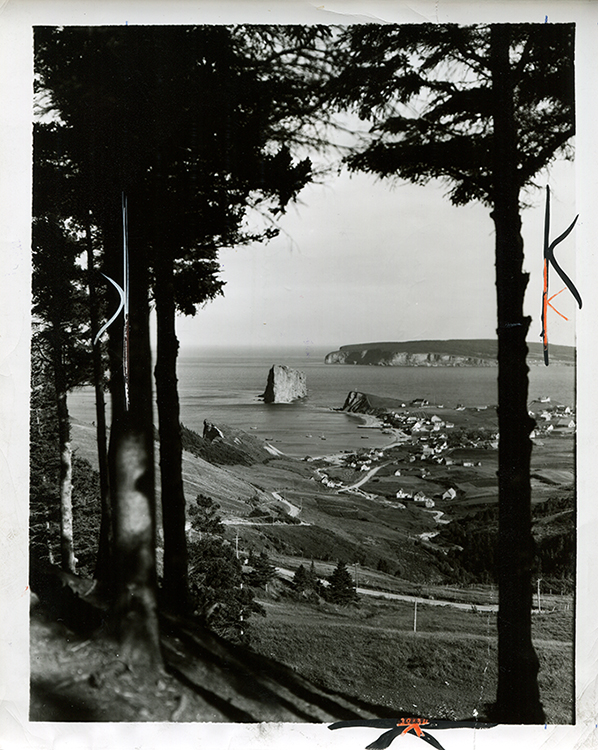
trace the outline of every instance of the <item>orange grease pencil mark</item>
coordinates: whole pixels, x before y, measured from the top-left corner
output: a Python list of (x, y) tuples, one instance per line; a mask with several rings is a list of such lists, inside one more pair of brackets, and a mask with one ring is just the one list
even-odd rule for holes
[(422, 737), (421, 725), (428, 725), (430, 721), (423, 719), (411, 718), (413, 719), (402, 719), (397, 722), (397, 727), (406, 727), (401, 733), (401, 735), (406, 734), (412, 730), (418, 735), (416, 736)]
[[(548, 351), (547, 313), (549, 307), (567, 322), (568, 318), (559, 311), (551, 304), (552, 300), (566, 288), (572, 293), (580, 308), (582, 307), (582, 300), (572, 281), (560, 267), (554, 256), (554, 248), (570, 234), (577, 221), (578, 216), (559, 237), (551, 243), (549, 242), (550, 230), (550, 191), (547, 185), (546, 190), (546, 203), (544, 233), (544, 245), (543, 256), (544, 260), (543, 277), (542, 310), (541, 318), (542, 326), (541, 337), (543, 341), (543, 348), (545, 365), (549, 365)], [(548, 298), (549, 276), (549, 263), (567, 286)]]

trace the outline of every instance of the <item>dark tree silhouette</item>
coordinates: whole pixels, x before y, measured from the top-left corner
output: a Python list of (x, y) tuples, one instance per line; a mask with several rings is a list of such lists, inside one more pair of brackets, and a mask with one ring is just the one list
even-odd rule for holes
[[(72, 454), (70, 436), (70, 423), (67, 401), (67, 393), (70, 388), (83, 382), (90, 376), (86, 363), (88, 353), (85, 348), (85, 301), (80, 282), (80, 272), (75, 263), (78, 252), (76, 243), (60, 216), (48, 213), (44, 215), (37, 214), (33, 227), (33, 277), (32, 281), (33, 313), (37, 323), (34, 338), (34, 346), (50, 361), (49, 371), (53, 379), (58, 431), (58, 449), (60, 457), (59, 485), (61, 541), (61, 565), (66, 571), (75, 572), (76, 564), (73, 535), (72, 494)], [(38, 207), (34, 202), (34, 211)]]
[[(219, 246), (272, 237), (271, 229), (250, 237), (240, 230), (249, 205), (261, 202), (275, 212), (284, 209), (310, 177), (310, 160), (294, 164), (287, 147), (273, 136), (271, 124), (288, 116), (279, 101), (290, 92), (276, 75), (268, 76), (244, 58), (243, 33), (235, 37), (228, 27), (191, 27), (57, 28), (36, 30), (36, 71), (62, 121), (60, 131), (67, 144), (62, 166), (76, 175), (80, 192), (72, 213), (87, 227), (94, 226), (104, 249), (104, 270), (109, 278), (123, 286), (120, 201), (125, 196), (129, 208), (130, 286), (130, 316), (125, 330), (121, 319), (111, 325), (109, 345), (112, 421), (109, 453), (115, 607), (118, 621), (126, 626), (121, 639), (130, 645), (132, 658), (141, 660), (144, 647), (149, 663), (157, 662), (155, 613), (154, 502), (151, 425), (151, 384), (146, 383), (144, 368), (150, 366), (147, 313), (151, 289), (158, 317), (158, 361), (156, 367), (160, 427), (164, 542), (164, 588), (167, 606), (184, 610), (187, 599), (187, 564), (176, 363), (178, 344), (174, 323), (176, 308), (187, 313), (222, 290), (215, 255)], [(130, 360), (128, 379), (124, 377), (123, 334)], [(131, 534), (131, 519), (136, 517), (137, 536)], [(129, 403), (124, 399), (125, 385), (130, 389)]]
[(420, 26), (358, 26), (348, 29), (337, 47), (343, 65), (332, 93), (338, 103), (355, 108), (360, 117), (373, 122), (371, 142), (348, 159), (350, 168), (386, 176), (403, 178), (422, 185), (437, 177), (449, 184), (449, 197), (456, 206), (478, 199), (491, 208), (496, 234), (496, 283), (498, 316), (499, 462), (499, 550), (497, 564), (499, 579), (499, 684), (493, 718), (504, 723), (544, 723), (537, 682), (538, 660), (531, 642), (531, 574), (534, 546), (531, 530), (530, 433), (533, 423), (527, 412), (528, 377), (526, 337), (531, 319), (523, 316), (523, 299), (528, 277), (522, 272), (523, 254), (520, 208), (520, 192), (559, 153), (569, 156), (568, 142), (574, 133), (573, 64), (573, 25), (502, 25), (465, 27), (424, 24)]
[(259, 587), (266, 587), (269, 582), (276, 576), (276, 568), (271, 562), (267, 553), (263, 551), (257, 555), (253, 553), (249, 557), (249, 565), (253, 568), (248, 575), (248, 582), (252, 585)]
[[(69, 158), (68, 148), (70, 139), (63, 125), (57, 122), (45, 123), (37, 122), (34, 126), (34, 164), (33, 203), (34, 217), (53, 217), (53, 221), (68, 223), (71, 239), (71, 260), (84, 251), (87, 259), (87, 314), (80, 312), (88, 319), (87, 338), (92, 350), (92, 376), (96, 397), (96, 433), (98, 452), (101, 506), (102, 511), (100, 541), (97, 558), (95, 576), (106, 587), (109, 581), (111, 534), (107, 454), (107, 437), (104, 394), (106, 383), (105, 373), (106, 365), (103, 359), (101, 342), (95, 342), (103, 306), (103, 296), (97, 288), (96, 254), (101, 248), (97, 227), (93, 226), (86, 195), (86, 183)], [(57, 279), (43, 281), (56, 285), (61, 274), (57, 273), (59, 266), (55, 265), (50, 271)], [(83, 282), (84, 277), (80, 276), (79, 283)]]
[(347, 605), (357, 600), (357, 595), (354, 583), (344, 561), (339, 561), (335, 569), (328, 579), (329, 585), (326, 591), (326, 597), (330, 602), (342, 605)]
[(224, 527), (220, 513), (220, 505), (211, 498), (200, 494), (195, 498), (195, 503), (191, 504), (188, 513), (192, 527), (197, 532), (201, 535), (205, 534), (212, 535), (224, 535)]
[[(181, 472), (182, 455), (176, 369), (178, 346), (175, 325), (176, 310), (192, 315), (198, 306), (222, 292), (223, 282), (215, 277), (219, 270), (216, 258), (218, 247), (266, 239), (275, 233), (271, 228), (250, 235), (241, 228), (249, 206), (258, 204), (280, 213), (310, 178), (311, 163), (306, 159), (296, 164), (275, 130), (289, 114), (281, 105), (291, 93), (283, 75), (265, 75), (249, 57), (253, 48), (245, 43), (247, 33), (234, 33), (229, 27), (206, 27), (164, 27), (45, 30), (39, 33), (38, 50), (39, 71), (66, 123), (65, 136), (71, 138), (68, 155), (87, 179), (87, 196), (95, 222), (102, 225), (105, 207), (126, 182), (129, 205), (143, 207), (143, 224), (135, 228), (138, 240), (147, 249), (158, 322), (156, 376), (159, 421), (164, 547), (164, 578), (171, 608), (184, 608), (187, 586), (186, 540), (184, 530), (185, 504)], [(84, 92), (82, 99), (74, 99), (76, 92)]]

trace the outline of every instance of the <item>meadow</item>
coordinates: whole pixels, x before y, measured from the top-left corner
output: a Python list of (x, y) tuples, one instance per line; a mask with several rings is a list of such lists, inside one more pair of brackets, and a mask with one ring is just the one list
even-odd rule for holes
[[(414, 633), (414, 604), (378, 601), (362, 596), (356, 606), (340, 607), (326, 603), (291, 602), (280, 596), (261, 600), (268, 616), (252, 620), (252, 649), (283, 662), (322, 688), (388, 707), (396, 714), (453, 720), (485, 716), (488, 704), (494, 700), (497, 680), (496, 614), (427, 605), (418, 601), (416, 627)], [(574, 699), (573, 678), (573, 613), (569, 610), (542, 613), (534, 616), (533, 627), (534, 644), (540, 661), (539, 684), (548, 724), (564, 724), (573, 722)]]

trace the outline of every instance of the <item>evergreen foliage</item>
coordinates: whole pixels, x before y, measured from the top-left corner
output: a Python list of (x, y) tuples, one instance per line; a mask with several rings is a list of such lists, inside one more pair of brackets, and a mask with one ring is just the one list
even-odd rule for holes
[[(372, 123), (370, 143), (347, 158), (350, 168), (424, 184), (435, 178), (442, 179), (449, 189), (449, 196), (454, 205), (463, 205), (475, 199), (491, 207), (494, 201), (493, 148), (492, 26), (462, 26), (434, 24), (408, 25), (366, 24), (347, 28), (337, 46), (340, 71), (332, 86), (332, 95), (336, 101), (353, 108), (362, 119)], [(522, 188), (560, 152), (567, 156), (573, 155), (569, 142), (574, 133), (574, 26), (570, 24), (511, 24), (497, 28), (508, 29), (513, 66), (514, 119), (518, 136), (516, 181)]]
[(247, 576), (248, 583), (253, 586), (264, 588), (276, 575), (276, 568), (271, 562), (266, 551), (261, 551), (258, 556), (252, 552), (249, 559), (249, 565), (252, 569)]
[(328, 578), (329, 586), (325, 589), (326, 593), (326, 599), (332, 603), (345, 606), (356, 601), (358, 598), (353, 581), (344, 561), (339, 561), (335, 569)]
[(250, 638), (250, 625), (248, 621), (251, 615), (256, 614), (265, 615), (265, 610), (255, 601), (251, 588), (244, 584), (244, 578), (241, 564), (231, 546), (221, 537), (213, 536), (189, 544), (189, 576), (194, 612), (206, 626), (219, 635), (232, 641), (248, 643)]
[[(130, 296), (131, 410), (123, 409), (122, 321), (117, 320), (109, 330), (113, 420), (110, 451), (114, 546), (132, 563), (130, 540), (117, 535), (128, 527), (125, 517), (134, 506), (126, 507), (132, 496), (115, 470), (126, 441), (136, 436), (140, 461), (150, 468), (143, 486), (147, 493), (145, 551), (138, 544), (134, 565), (122, 567), (115, 561), (117, 596), (123, 607), (131, 606), (130, 586), (140, 590), (140, 612), (153, 619), (145, 604), (154, 598), (154, 556), (149, 548), (154, 534), (153, 470), (149, 370), (148, 301), (153, 291), (158, 323), (158, 359), (155, 372), (158, 396), (163, 509), (165, 590), (174, 605), (185, 606), (187, 581), (185, 503), (181, 475), (181, 446), (176, 369), (178, 346), (175, 329), (175, 310), (192, 315), (199, 306), (223, 291), (217, 261), (217, 248), (268, 239), (277, 230), (247, 232), (243, 223), (251, 205), (278, 215), (312, 177), (309, 158), (295, 163), (289, 148), (280, 137), (291, 114), (282, 104), (305, 83), (296, 78), (288, 86), (279, 63), (276, 74), (259, 68), (251, 56), (256, 48), (271, 49), (272, 34), (254, 47), (247, 43), (248, 34), (222, 26), (168, 27), (38, 27), (35, 34), (36, 88), (44, 91), (61, 122), (40, 132), (47, 137), (36, 153), (42, 162), (41, 146), (53, 142), (52, 158), (64, 175), (58, 194), (77, 224), (95, 227), (104, 245), (104, 268), (109, 277), (120, 282), (120, 203), (127, 196), (131, 277)], [(157, 640), (155, 631), (151, 636), (154, 659)], [(68, 191), (64, 185), (70, 180), (78, 189)]]
[(220, 514), (219, 516), (220, 505), (211, 498), (200, 494), (196, 496), (194, 504), (190, 505), (188, 509), (188, 514), (192, 528), (201, 534), (216, 535), (224, 535), (224, 528)]
[(298, 592), (303, 592), (307, 588), (308, 582), (308, 576), (307, 572), (302, 564), (297, 568), (294, 574), (293, 580), (293, 584), (295, 588)]
[(253, 614), (265, 615), (265, 611), (254, 599), (254, 594), (248, 585), (249, 581), (243, 572), (242, 565), (228, 541), (223, 538), (224, 526), (218, 512), (220, 506), (209, 497), (199, 495), (195, 512), (191, 512), (191, 522), (194, 530), (201, 533), (200, 540), (189, 543), (189, 581), (194, 613), (211, 629), (218, 634), (232, 641), (248, 643), (250, 637), (248, 618)]
[(296, 592), (305, 596), (309, 599), (317, 600), (321, 596), (325, 596), (325, 588), (321, 583), (316, 573), (313, 559), (308, 570), (301, 564), (295, 572), (293, 579), (293, 586)]
[(29, 473), (29, 505), (30, 509), (29, 530), (29, 553), (42, 561), (55, 562), (60, 545), (59, 532), (60, 499), (59, 494), (59, 447), (58, 424), (56, 410), (56, 400), (50, 363), (34, 342), (32, 347), (31, 370)]
[(534, 424), (527, 411), (528, 378), (526, 337), (531, 320), (522, 313), (528, 276), (523, 271), (523, 241), (521, 233), (521, 192), (559, 154), (571, 157), (570, 139), (574, 134), (574, 24), (496, 24), (467, 27), (434, 24), (392, 26), (371, 24), (348, 27), (339, 44), (339, 73), (331, 94), (341, 106), (352, 107), (361, 119), (372, 122), (370, 141), (347, 158), (350, 168), (423, 185), (436, 178), (448, 185), (451, 203), (462, 206), (475, 199), (490, 207), (495, 230), (498, 354), (499, 476), (500, 517), (497, 562), (500, 596), (498, 623), (499, 653), (499, 678), (493, 718), (501, 722), (544, 723), (537, 678), (539, 662), (531, 640), (532, 575), (534, 544), (531, 528), (530, 433)]

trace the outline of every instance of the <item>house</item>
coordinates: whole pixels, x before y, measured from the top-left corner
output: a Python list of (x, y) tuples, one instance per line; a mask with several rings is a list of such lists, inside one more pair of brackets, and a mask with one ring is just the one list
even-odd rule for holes
[(456, 498), (457, 494), (456, 490), (452, 487), (445, 491), (445, 492), (442, 496), (443, 501), (444, 500), (452, 500)]
[(423, 502), (426, 508), (430, 508), (434, 507), (435, 503), (432, 499), (427, 497), (424, 493), (419, 492), (412, 498), (416, 502)]

